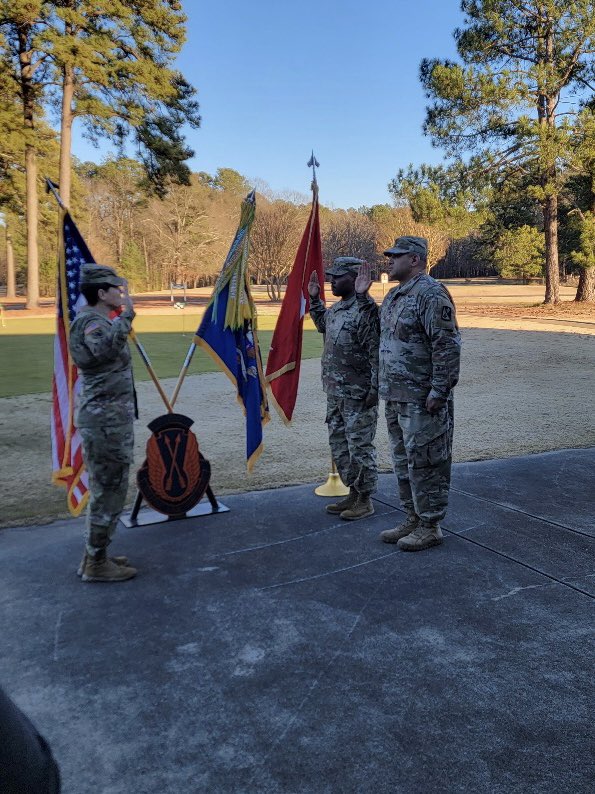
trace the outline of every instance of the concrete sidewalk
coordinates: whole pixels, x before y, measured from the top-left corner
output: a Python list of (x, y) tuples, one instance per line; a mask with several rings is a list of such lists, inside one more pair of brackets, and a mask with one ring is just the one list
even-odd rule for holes
[(393, 476), (382, 475), (373, 518), (346, 523), (323, 513), (324, 502), (306, 486), (225, 497), (230, 513), (145, 528), (119, 529), (113, 553), (128, 554), (141, 571), (135, 580), (114, 586), (81, 584), (73, 572), (80, 559), (82, 520), (0, 532), (0, 600), (3, 618), (0, 682), (49, 740), (62, 771), (65, 794), (139, 794), (291, 792), (297, 794), (479, 792), (591, 792), (594, 778), (593, 690), (595, 565), (595, 448), (454, 466), (452, 499), (442, 547), (410, 555), (378, 541), (378, 533), (400, 520)]

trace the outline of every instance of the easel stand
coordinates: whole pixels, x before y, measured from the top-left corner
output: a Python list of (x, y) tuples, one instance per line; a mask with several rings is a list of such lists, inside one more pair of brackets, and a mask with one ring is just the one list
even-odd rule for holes
[(153, 509), (149, 508), (143, 511), (142, 515), (139, 515), (143, 500), (142, 492), (138, 492), (131, 512), (124, 514), (120, 517), (120, 521), (128, 528), (132, 527), (145, 526), (191, 518), (200, 517), (217, 513), (229, 512), (229, 508), (218, 501), (209, 485), (205, 491), (208, 501), (201, 501), (194, 507), (186, 513), (176, 515), (168, 516)]

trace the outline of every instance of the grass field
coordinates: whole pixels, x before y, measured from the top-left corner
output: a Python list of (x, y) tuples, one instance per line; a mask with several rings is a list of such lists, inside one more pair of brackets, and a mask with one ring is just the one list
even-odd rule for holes
[[(595, 310), (572, 303), (572, 289), (563, 287), (565, 303), (557, 308), (536, 306), (541, 289), (530, 285), (448, 283), (458, 305), (463, 339), (462, 377), (456, 391), (456, 424), (454, 456), (459, 461), (535, 453), (553, 449), (595, 445), (595, 426), (589, 419), (595, 412), (595, 370), (593, 366)], [(273, 412), (264, 432), (264, 453), (251, 474), (245, 472), (245, 423), (230, 382), (201, 351), (197, 351), (176, 407), (191, 418), (202, 450), (212, 465), (214, 491), (219, 494), (309, 482), (323, 482), (328, 474), (329, 454), (325, 422), (326, 402), (320, 380), (321, 337), (307, 319), (304, 341), (304, 360), (293, 425), (287, 428)], [(65, 493), (51, 484), (50, 424), (54, 322), (51, 306), (45, 315), (7, 310), (4, 327), (0, 322), (0, 485), (3, 499), (0, 527), (65, 515)], [(172, 394), (179, 371), (203, 310), (201, 306), (190, 306), (183, 312), (140, 305), (134, 326), (150, 356), (167, 394)], [(136, 353), (135, 371), (138, 382), (140, 420), (135, 425), (135, 465), (130, 484), (129, 501), (135, 497), (135, 469), (144, 461), (149, 422), (163, 412), (163, 404)], [(259, 316), (261, 347), (266, 359), (278, 308), (264, 305)], [(376, 440), (380, 470), (390, 469), (390, 453), (385, 422), (381, 412)]]
[[(50, 316), (24, 320), (11, 320), (0, 332), (0, 397), (13, 397), (19, 395), (50, 392), (53, 367), (53, 346), (55, 322)], [(134, 326), (159, 378), (177, 377), (199, 321), (200, 314), (183, 316), (178, 315), (157, 315), (139, 316), (135, 319)], [(322, 337), (314, 329), (311, 321), (307, 320), (303, 340), (303, 355), (304, 359), (320, 357), (322, 348)], [(276, 317), (264, 316), (259, 319), (259, 338), (265, 363)], [(219, 371), (212, 359), (201, 350), (197, 349), (188, 374), (197, 374)], [(135, 379), (139, 381), (149, 380), (149, 375), (135, 348), (133, 345)]]

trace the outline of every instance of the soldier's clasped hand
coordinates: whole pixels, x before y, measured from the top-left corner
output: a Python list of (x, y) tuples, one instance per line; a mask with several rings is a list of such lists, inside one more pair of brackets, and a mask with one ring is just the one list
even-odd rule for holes
[(430, 415), (435, 415), (439, 413), (446, 404), (446, 400), (440, 398), (432, 397), (428, 395), (426, 402), (426, 409)]
[(379, 399), (378, 391), (375, 389), (371, 389), (365, 399), (365, 408), (371, 408), (378, 405)]

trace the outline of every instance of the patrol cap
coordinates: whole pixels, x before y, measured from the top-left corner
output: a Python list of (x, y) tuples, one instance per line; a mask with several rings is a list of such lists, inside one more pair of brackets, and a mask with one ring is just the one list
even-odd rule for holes
[(358, 275), (360, 266), (364, 264), (363, 260), (352, 257), (339, 257), (334, 260), (333, 265), (325, 270), (325, 274), (338, 276), (347, 274)]
[(107, 284), (116, 287), (124, 286), (125, 280), (117, 275), (115, 270), (109, 266), (98, 264), (87, 263), (81, 266), (80, 275), (80, 286), (85, 286), (102, 285)]
[(426, 239), (422, 237), (412, 236), (404, 236), (396, 238), (394, 246), (384, 251), (385, 256), (404, 254), (408, 253), (417, 254), (424, 257), (427, 257), (428, 244)]

